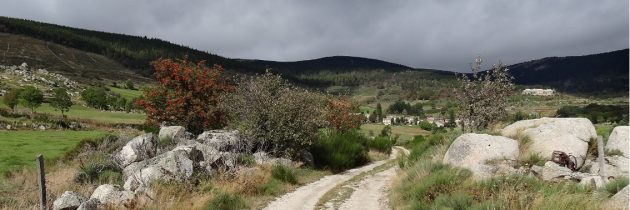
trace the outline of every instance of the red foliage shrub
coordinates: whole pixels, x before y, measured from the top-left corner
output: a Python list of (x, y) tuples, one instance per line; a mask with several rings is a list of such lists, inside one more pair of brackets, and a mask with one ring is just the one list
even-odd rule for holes
[(328, 110), (327, 119), (331, 128), (338, 132), (345, 132), (351, 129), (357, 129), (361, 124), (363, 116), (353, 111), (358, 111), (358, 107), (344, 96), (338, 99), (333, 99), (329, 101), (328, 106)]
[(231, 92), (234, 88), (222, 75), (224, 69), (218, 65), (211, 67), (207, 67), (203, 61), (195, 64), (190, 62), (186, 59), (181, 60), (159, 59), (151, 63), (156, 73), (154, 73), (158, 86), (144, 90), (144, 99), (137, 100), (137, 104), (141, 106), (146, 110), (147, 116), (146, 123), (150, 125), (157, 125), (163, 122), (172, 125), (180, 125), (185, 127), (190, 131), (194, 133), (199, 133), (206, 129), (215, 129), (224, 127), (226, 123), (227, 117), (226, 113), (217, 107), (220, 95), (226, 92)]

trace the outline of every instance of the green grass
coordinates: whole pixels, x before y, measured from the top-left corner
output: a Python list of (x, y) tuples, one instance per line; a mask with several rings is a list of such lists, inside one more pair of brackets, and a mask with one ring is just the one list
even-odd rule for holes
[(143, 92), (140, 90), (136, 90), (124, 89), (110, 86), (109, 89), (113, 92), (119, 94), (124, 98), (128, 100), (133, 100), (131, 99), (137, 98), (143, 95)]
[(246, 203), (240, 196), (231, 194), (226, 192), (222, 192), (218, 194), (207, 204), (207, 205), (204, 209), (209, 209), (215, 210), (213, 209), (232, 210), (247, 209), (248, 207)]
[(31, 166), (35, 165), (35, 157), (39, 154), (43, 154), (46, 160), (52, 160), (60, 158), (68, 151), (74, 148), (81, 140), (91, 138), (98, 138), (103, 136), (106, 132), (98, 131), (0, 131), (0, 174), (4, 174), (12, 170), (18, 169), (24, 166)]
[[(69, 111), (64, 113), (68, 118), (75, 119), (91, 120), (102, 123), (113, 124), (123, 123), (126, 124), (141, 124), (145, 121), (146, 115), (142, 113), (109, 112), (98, 110), (96, 109), (75, 104), (71, 107)], [(38, 113), (47, 113), (55, 116), (59, 116), (62, 114), (47, 103), (44, 103), (34, 111)], [(18, 110), (29, 112), (30, 110), (18, 105)], [(0, 103), (0, 108), (7, 108), (4, 103)], [(3, 100), (0, 97), (0, 102)]]
[(593, 125), (595, 126), (597, 134), (598, 135), (603, 137), (604, 143), (606, 143), (610, 134), (614, 128), (615, 126), (616, 125), (602, 124), (597, 124)]
[[(392, 126), (392, 135), (394, 136), (399, 135), (399, 140), (402, 142), (410, 141), (416, 136), (422, 135), (426, 135), (430, 134), (430, 131), (423, 130), (423, 129), (417, 126)], [(386, 125), (380, 124), (363, 124), (360, 128), (360, 132), (365, 133), (363, 134), (368, 135), (372, 133), (375, 135), (379, 135), (382, 130)]]
[(292, 168), (287, 166), (281, 165), (277, 165), (272, 168), (272, 177), (280, 181), (292, 184), (296, 184), (298, 183), (295, 170)]

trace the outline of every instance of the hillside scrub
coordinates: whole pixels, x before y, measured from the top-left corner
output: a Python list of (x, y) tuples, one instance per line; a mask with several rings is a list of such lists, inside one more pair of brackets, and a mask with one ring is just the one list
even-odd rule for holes
[(257, 76), (247, 76), (241, 79), (234, 92), (222, 96), (220, 107), (229, 114), (229, 128), (240, 130), (244, 138), (248, 139), (250, 149), (265, 151), (275, 156), (282, 156), (295, 157), (299, 151), (308, 149), (317, 137), (318, 130), (326, 126), (325, 110), (327, 99), (324, 95), (295, 87), (277, 75), (268, 73)]
[[(500, 176), (481, 181), (475, 181), (470, 176), (470, 171), (442, 164), (442, 156), (445, 150), (458, 135), (460, 131), (449, 131), (443, 134), (433, 135), (427, 138), (418, 137), (406, 145), (412, 149), (411, 155), (403, 160), (399, 160), (399, 165), (404, 169), (395, 181), (391, 197), (391, 204), (394, 209), (441, 209), (445, 208), (452, 209), (598, 209), (612, 192), (606, 192), (602, 190), (597, 190), (574, 183), (561, 182), (557, 183), (544, 181), (537, 178), (521, 175)], [(624, 183), (611, 184), (611, 189), (621, 189)]]

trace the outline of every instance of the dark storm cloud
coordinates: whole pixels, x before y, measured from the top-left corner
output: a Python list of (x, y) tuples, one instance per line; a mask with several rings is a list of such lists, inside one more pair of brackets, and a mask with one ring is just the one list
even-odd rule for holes
[(120, 0), (100, 1), (78, 0), (5, 0), (0, 3), (0, 15), (24, 18), (84, 28), (159, 38), (229, 57), (278, 60), (282, 61), (308, 59), (336, 55), (348, 55), (375, 58), (417, 67), (466, 71), (473, 57), (480, 55), (489, 63), (500, 60), (509, 64), (549, 56), (581, 55), (628, 48), (628, 0), (614, 0), (592, 1), (588, 0), (468, 1), (449, 1), (439, 0), (417, 1), (331, 1), (248, 1), (236, 0), (214, 1), (188, 0), (184, 1), (164, 0)]

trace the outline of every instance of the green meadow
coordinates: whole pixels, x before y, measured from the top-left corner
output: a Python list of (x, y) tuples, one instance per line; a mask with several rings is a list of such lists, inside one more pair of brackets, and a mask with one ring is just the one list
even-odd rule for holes
[(80, 141), (86, 139), (94, 139), (102, 137), (107, 133), (103, 131), (0, 131), (0, 174), (4, 174), (9, 171), (13, 171), (22, 167), (35, 165), (35, 159), (38, 154), (42, 154), (48, 161), (60, 158), (67, 152), (77, 146)]

